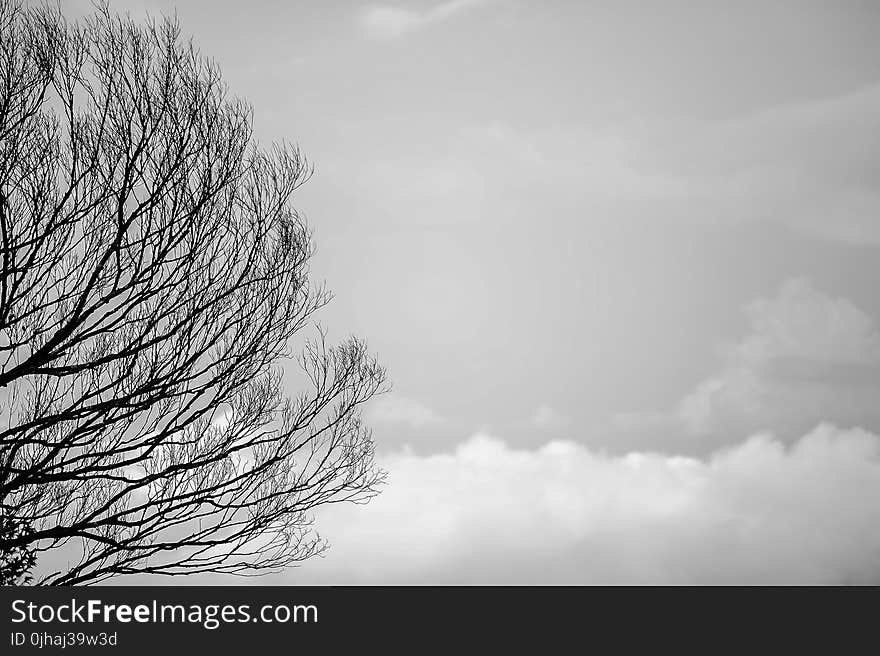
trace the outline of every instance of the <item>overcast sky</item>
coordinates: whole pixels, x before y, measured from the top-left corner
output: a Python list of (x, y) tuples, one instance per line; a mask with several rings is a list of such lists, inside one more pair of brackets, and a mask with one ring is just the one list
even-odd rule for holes
[[(386, 364), (396, 389), (367, 411), (390, 484), (368, 507), (337, 507), (318, 516), (318, 529), (335, 545), (325, 558), (269, 580), (284, 583), (606, 582), (880, 582), (880, 38), (880, 3), (869, 1), (644, 2), (575, 0), (417, 0), (388, 4), (335, 0), (116, 0), (111, 6), (140, 16), (174, 11), (205, 53), (218, 60), (233, 91), (253, 103), (259, 137), (297, 141), (316, 165), (316, 175), (295, 200), (314, 229), (319, 251), (313, 269), (337, 294), (321, 318), (334, 335), (364, 335)], [(89, 3), (64, 0), (74, 13)]]

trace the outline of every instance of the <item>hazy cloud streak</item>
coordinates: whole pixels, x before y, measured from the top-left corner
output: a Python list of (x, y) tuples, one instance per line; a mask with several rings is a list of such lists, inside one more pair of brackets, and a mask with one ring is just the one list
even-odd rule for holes
[(367, 8), (361, 13), (360, 19), (361, 25), (369, 36), (379, 39), (394, 39), (436, 23), (440, 23), (460, 15), (481, 5), (488, 4), (497, 0), (448, 0), (429, 9), (419, 10), (392, 5), (374, 5)]

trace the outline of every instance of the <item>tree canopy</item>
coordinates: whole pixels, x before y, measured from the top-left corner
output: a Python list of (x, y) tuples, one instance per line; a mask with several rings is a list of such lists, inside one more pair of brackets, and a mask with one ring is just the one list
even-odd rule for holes
[[(35, 582), (47, 584), (82, 584), (130, 573), (186, 574), (196, 572), (255, 573), (284, 567), (319, 553), (327, 544), (312, 530), (313, 510), (323, 504), (370, 499), (384, 475), (374, 466), (372, 436), (360, 419), (360, 406), (386, 387), (384, 371), (359, 338), (330, 345), (312, 317), (331, 298), (325, 288), (310, 281), (311, 231), (289, 201), (313, 169), (298, 148), (285, 142), (262, 148), (254, 139), (250, 105), (228, 93), (217, 65), (201, 55), (173, 18), (137, 23), (102, 6), (85, 19), (73, 23), (57, 8), (0, 0), (0, 507), (0, 569), (6, 580), (20, 580), (48, 554)], [(304, 391), (287, 394), (294, 376)]]

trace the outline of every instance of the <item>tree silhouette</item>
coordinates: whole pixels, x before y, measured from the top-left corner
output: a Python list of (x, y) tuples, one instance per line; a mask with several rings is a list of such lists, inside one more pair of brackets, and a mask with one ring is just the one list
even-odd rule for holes
[[(312, 170), (296, 146), (283, 144), (264, 149), (254, 143), (250, 106), (229, 94), (216, 65), (200, 55), (171, 18), (139, 24), (100, 5), (89, 18), (71, 23), (57, 8), (0, 0), (0, 513), (0, 577), (5, 582), (23, 579), (37, 558), (55, 551), (37, 584), (83, 584), (131, 573), (187, 574), (196, 572), (257, 573), (279, 569), (319, 553), (327, 546), (312, 529), (313, 509), (323, 504), (370, 499), (384, 474), (374, 467), (372, 435), (360, 422), (359, 406), (385, 387), (385, 373), (358, 339), (328, 346), (320, 329), (293, 350), (291, 337), (312, 324), (312, 315), (331, 298), (323, 288), (309, 283), (312, 234), (288, 201)], [(288, 399), (282, 391), (296, 373), (305, 391)]]

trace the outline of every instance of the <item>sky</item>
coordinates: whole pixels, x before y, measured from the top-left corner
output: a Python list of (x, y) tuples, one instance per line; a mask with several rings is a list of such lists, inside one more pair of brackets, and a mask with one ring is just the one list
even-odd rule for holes
[[(204, 52), (218, 62), (232, 91), (251, 102), (259, 139), (296, 141), (316, 166), (316, 174), (293, 201), (315, 230), (314, 274), (336, 293), (320, 319), (333, 336), (364, 336), (388, 369), (395, 390), (367, 408), (388, 486), (370, 505), (335, 507), (318, 515), (317, 529), (334, 545), (326, 556), (261, 583), (880, 583), (880, 214), (880, 4), (870, 1), (674, 2), (491, 0), (358, 1), (115, 0), (110, 6), (138, 17), (174, 12)], [(73, 16), (89, 5), (85, 0), (63, 0)]]

